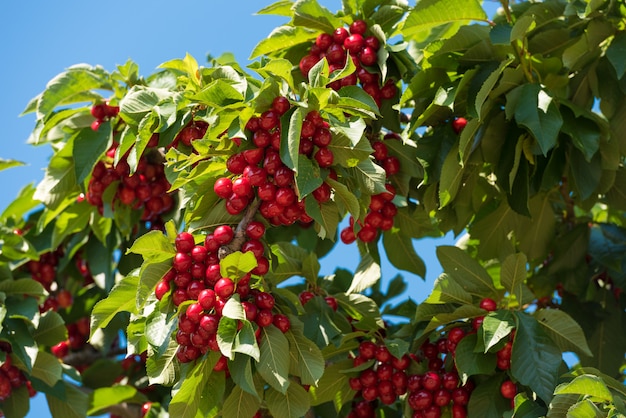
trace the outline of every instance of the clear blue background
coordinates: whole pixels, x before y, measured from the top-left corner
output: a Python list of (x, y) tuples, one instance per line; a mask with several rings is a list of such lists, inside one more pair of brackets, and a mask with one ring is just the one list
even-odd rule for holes
[[(208, 53), (214, 56), (231, 51), (243, 66), (255, 45), (276, 27), (286, 22), (284, 17), (254, 14), (259, 10), (272, 2), (244, 0), (185, 0), (176, 2), (160, 0), (113, 0), (94, 2), (71, 0), (54, 1), (7, 1), (1, 3), (0, 48), (0, 79), (3, 85), (0, 100), (0, 158), (20, 160), (28, 165), (0, 172), (0, 183), (3, 187), (0, 196), (0, 210), (4, 209), (27, 183), (39, 183), (51, 152), (48, 146), (34, 147), (25, 143), (34, 126), (34, 114), (18, 117), (30, 99), (42, 91), (48, 81), (71, 65), (82, 63), (100, 65), (109, 71), (131, 59), (139, 64), (141, 75), (149, 75), (161, 63), (191, 53), (202, 66)], [(410, 284), (408, 295), (415, 301), (422, 301), (431, 289), (433, 281), (440, 273), (440, 267), (434, 255), (435, 245), (453, 243), (453, 236), (437, 240), (422, 240), (416, 243), (417, 252), (424, 258), (428, 268), (426, 280), (410, 275), (404, 275)], [(338, 245), (338, 250), (322, 260), (322, 274), (331, 273), (338, 264), (353, 271), (359, 261), (355, 246)], [(30, 418), (43, 418), (51, 416), (44, 397), (38, 394), (31, 402)], [(399, 273), (385, 262), (382, 267), (385, 282)], [(334, 11), (340, 9), (340, 0), (321, 0), (322, 4)], [(485, 6), (492, 14), (498, 2), (487, 2)]]

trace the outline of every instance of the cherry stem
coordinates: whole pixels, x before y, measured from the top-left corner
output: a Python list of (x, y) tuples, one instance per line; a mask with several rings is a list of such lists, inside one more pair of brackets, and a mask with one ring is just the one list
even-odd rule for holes
[(230, 254), (241, 249), (247, 237), (245, 232), (248, 225), (253, 219), (261, 203), (261, 199), (256, 199), (248, 206), (242, 218), (234, 232), (233, 240), (228, 244), (220, 247), (218, 251), (218, 258), (221, 260)]

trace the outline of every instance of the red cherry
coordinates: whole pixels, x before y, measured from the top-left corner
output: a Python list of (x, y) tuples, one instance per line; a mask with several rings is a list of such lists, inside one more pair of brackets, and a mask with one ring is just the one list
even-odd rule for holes
[(209, 311), (214, 307), (216, 300), (216, 294), (214, 290), (210, 289), (204, 289), (199, 292), (197, 300), (200, 305), (201, 305), (203, 309)]
[(218, 179), (214, 185), (214, 191), (219, 198), (227, 199), (232, 193), (232, 179), (224, 177)]
[(469, 397), (470, 397), (469, 393), (467, 389), (463, 387), (461, 387), (452, 391), (452, 399), (455, 405), (467, 405), (469, 402)]
[(273, 319), (273, 323), (281, 332), (285, 333), (289, 330), (291, 325), (289, 319), (286, 315), (282, 314), (275, 314)]
[(500, 391), (503, 397), (507, 399), (514, 399), (516, 394), (517, 394), (517, 388), (515, 383), (509, 380), (506, 380), (501, 384)]
[(448, 333), (448, 341), (449, 341), (455, 344), (458, 344), (461, 340), (466, 334), (466, 333), (462, 328), (458, 327), (454, 328), (452, 328)]
[(357, 236), (362, 242), (366, 243), (373, 242), (377, 235), (377, 229), (369, 225), (366, 225), (361, 228), (357, 234)]
[(332, 133), (328, 128), (322, 127), (316, 127), (313, 137), (313, 144), (319, 147), (324, 147), (328, 146), (331, 142), (332, 138)]
[(427, 390), (418, 390), (409, 394), (408, 401), (409, 405), (415, 410), (424, 410), (432, 404), (433, 400), (433, 396), (431, 391)]
[(480, 302), (479, 307), (487, 311), (495, 311), (497, 308), (497, 302), (494, 300), (490, 298), (483, 298)]
[(259, 308), (264, 309), (270, 310), (274, 308), (275, 301), (274, 297), (270, 294), (266, 292), (260, 292), (255, 295), (255, 303)]
[(264, 224), (258, 221), (251, 221), (247, 226), (245, 231), (247, 236), (252, 239), (258, 239), (262, 238), (265, 232), (265, 228)]
[(364, 40), (365, 46), (370, 48), (376, 51), (379, 49), (380, 45), (380, 41), (374, 36), (366, 36)]
[(319, 47), (321, 50), (325, 50), (333, 43), (333, 39), (332, 35), (324, 33), (322, 33), (316, 38), (315, 45)]
[(235, 290), (235, 286), (233, 282), (230, 278), (221, 278), (215, 283), (214, 290), (216, 294), (220, 299), (224, 300), (231, 296)]
[(150, 402), (145, 402), (142, 406), (141, 411), (141, 415), (142, 417), (146, 416), (150, 409), (151, 409), (152, 403)]
[(356, 54), (362, 49), (365, 44), (364, 39), (362, 35), (358, 33), (354, 33), (344, 40), (343, 46), (347, 50), (352, 54)]
[(68, 341), (63, 341), (51, 347), (51, 350), (52, 354), (58, 358), (62, 358), (68, 355), (69, 351), (69, 346)]
[(257, 315), (256, 322), (260, 327), (266, 327), (273, 323), (273, 318), (274, 316), (270, 309), (260, 309)]
[(431, 371), (427, 371), (423, 376), (421, 381), (422, 385), (425, 389), (430, 391), (434, 391), (440, 388), (441, 384), (441, 377), (438, 372)]
[(342, 229), (340, 233), (340, 237), (341, 241), (345, 244), (349, 244), (353, 243), (356, 239), (356, 235), (355, 235), (353, 230), (352, 227), (348, 226), (343, 229)]
[(194, 247), (195, 243), (193, 235), (187, 232), (181, 232), (176, 236), (175, 241), (175, 245), (177, 252), (183, 253), (187, 253), (191, 251)]
[(340, 28), (336, 28), (332, 35), (333, 41), (336, 44), (342, 45), (345, 39), (350, 35), (347, 29), (343, 27), (338, 27)]
[(290, 104), (289, 99), (283, 96), (278, 96), (273, 100), (272, 105), (272, 109), (280, 115), (282, 115), (288, 111), (290, 107)]
[(319, 56), (313, 55), (307, 55), (301, 59), (299, 63), (299, 67), (301, 72), (303, 76), (308, 77), (308, 74), (312, 67), (320, 60)]
[(279, 126), (280, 118), (278, 113), (273, 110), (269, 110), (262, 113), (260, 117), (260, 127), (266, 130), (269, 131)]
[(370, 66), (375, 65), (378, 59), (376, 50), (370, 47), (366, 47), (361, 50), (361, 51), (358, 56), (362, 64), (366, 66)]
[(394, 156), (389, 156), (382, 161), (382, 165), (385, 171), (387, 176), (391, 176), (397, 174), (400, 170), (400, 162), (398, 158)]
[(327, 183), (323, 182), (321, 186), (320, 186), (312, 192), (313, 197), (320, 203), (324, 203), (330, 200), (331, 196), (331, 188)]
[(227, 244), (232, 241), (234, 236), (234, 232), (231, 226), (227, 225), (220, 225), (214, 230), (213, 234), (213, 238), (218, 244), (223, 245)]
[(155, 288), (155, 295), (158, 300), (161, 300), (165, 294), (169, 291), (170, 291), (170, 285), (168, 281), (164, 281), (162, 280), (157, 283), (157, 284)]
[(367, 30), (368, 26), (366, 22), (363, 20), (357, 19), (351, 23), (349, 27), (350, 31), (350, 33), (355, 34), (359, 34), (363, 35)]
[(93, 105), (90, 111), (92, 116), (97, 119), (100, 120), (104, 119), (106, 116), (105, 104), (101, 103), (102, 104)]
[(329, 307), (335, 311), (337, 311), (338, 307), (337, 301), (334, 297), (330, 296), (326, 296), (324, 299)]
[(299, 299), (301, 303), (303, 306), (309, 301), (315, 297), (315, 296), (312, 292), (308, 291), (304, 291), (299, 294)]
[(452, 122), (451, 125), (455, 133), (458, 134), (464, 129), (467, 124), (467, 119), (466, 119), (462, 117), (457, 117), (459, 118), (455, 118)]
[(226, 163), (227, 168), (231, 173), (236, 174), (242, 174), (244, 170), (247, 165), (247, 163), (243, 154), (244, 153), (239, 153), (233, 155), (229, 157)]

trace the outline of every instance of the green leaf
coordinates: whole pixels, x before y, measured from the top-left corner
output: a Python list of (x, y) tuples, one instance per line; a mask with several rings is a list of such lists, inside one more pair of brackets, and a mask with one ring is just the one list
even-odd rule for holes
[(127, 122), (132, 124), (139, 125), (141, 121), (147, 114), (151, 113), (156, 106), (161, 102), (172, 97), (174, 93), (166, 89), (147, 87), (139, 85), (135, 85), (127, 93), (120, 102), (120, 111), (119, 115)]
[(149, 356), (146, 362), (146, 372), (150, 382), (150, 384), (157, 385), (172, 386), (177, 381), (178, 375), (178, 366), (179, 364), (176, 355), (179, 345), (174, 338), (170, 338), (167, 342), (167, 344), (162, 352)]
[(331, 33), (338, 27), (342, 26), (342, 21), (336, 17), (327, 9), (314, 0), (302, 0), (297, 2), (294, 6), (293, 24), (296, 26), (301, 26), (319, 30), (327, 33)]
[(91, 173), (95, 165), (110, 146), (112, 127), (110, 123), (103, 123), (96, 132), (90, 128), (86, 128), (82, 129), (76, 133), (73, 143), (73, 152), (75, 175), (78, 183), (82, 183)]
[(381, 270), (380, 266), (369, 253), (363, 253), (361, 256), (361, 260), (357, 267), (351, 284), (346, 293), (359, 293), (377, 283), (381, 276)]
[(77, 232), (83, 231), (88, 224), (94, 207), (85, 201), (74, 204), (64, 209), (56, 218), (54, 225), (51, 247), (56, 248), (70, 235)]
[(593, 355), (588, 345), (583, 331), (579, 324), (565, 312), (561, 310), (551, 309), (540, 309), (533, 315), (542, 326), (547, 335), (549, 335), (562, 352), (571, 351), (580, 354), (584, 354), (591, 357)]
[[(106, 88), (107, 84), (104, 78), (101, 70), (92, 67), (84, 66), (75, 66), (58, 75), (48, 82), (44, 91), (39, 98), (37, 105), (37, 118), (47, 118), (57, 106), (76, 102), (76, 98), (79, 101), (85, 101), (88, 96), (84, 94), (96, 89)], [(94, 93), (91, 98), (100, 97)]]
[(473, 351), (478, 339), (477, 334), (471, 334), (465, 336), (458, 344), (455, 351), (455, 363), (459, 373), (459, 376), (463, 382), (467, 382), (467, 380), (470, 376), (483, 374), (487, 375), (491, 374), (496, 367), (497, 357), (494, 353), (477, 353)]
[(234, 354), (232, 351), (232, 347), (234, 343), (237, 332), (238, 320), (224, 316), (220, 318), (217, 334), (217, 342), (221, 353), (228, 358), (232, 360), (234, 358)]
[(463, 287), (468, 293), (482, 297), (493, 296), (497, 295), (497, 291), (494, 285), (491, 277), (481, 265), (463, 250), (454, 246), (439, 246), (436, 250), (437, 256), (445, 273), (453, 280)]
[(370, 159), (359, 162), (357, 166), (348, 169), (350, 175), (354, 177), (363, 190), (363, 191), (372, 195), (380, 193), (387, 193), (385, 186), (386, 180), (385, 170), (376, 164)]
[(303, 121), (306, 115), (305, 109), (298, 107), (292, 113), (288, 112), (281, 117), (281, 125), (285, 126), (287, 123), (288, 129), (281, 129), (280, 153), (281, 159), (286, 166), (298, 173), (298, 165), (300, 161), (299, 156), (300, 156), (299, 152), (301, 129)]
[(250, 321), (243, 321), (243, 325), (240, 331), (237, 333), (232, 350), (234, 352), (245, 354), (253, 358), (258, 362), (260, 359), (260, 352), (258, 344), (255, 335), (255, 331)]
[(511, 332), (515, 327), (515, 323), (514, 318), (509, 311), (497, 310), (499, 311), (491, 312), (485, 316), (482, 325), (482, 331), (484, 350), (485, 353), (491, 348), (498, 344), (501, 340), (509, 336)]
[(321, 238), (335, 237), (339, 222), (339, 214), (337, 206), (334, 202), (330, 201), (321, 204), (311, 196), (305, 199), (305, 207), (306, 213), (314, 219), (320, 228), (318, 235)]
[(180, 385), (175, 388), (169, 408), (169, 413), (171, 417), (188, 418), (194, 418), (200, 414), (200, 416), (205, 416), (209, 415), (210, 411), (214, 410), (221, 401), (225, 390), (225, 384), (224, 373), (213, 372), (213, 368), (221, 354), (213, 352), (207, 357), (199, 361), (190, 369), (185, 377), (179, 381)]
[(626, 64), (623, 58), (626, 53), (626, 34), (622, 32), (618, 32), (614, 37), (606, 51), (606, 56), (608, 60), (611, 64), (615, 70), (616, 74), (618, 80), (621, 79), (626, 72)]
[(20, 161), (9, 159), (9, 160), (2, 158), (0, 158), (0, 171), (1, 171), (15, 167), (24, 165), (26, 164)]
[(342, 371), (352, 368), (352, 362), (349, 360), (343, 360), (329, 365), (325, 371), (317, 386), (311, 386), (310, 390), (312, 407), (332, 401), (336, 412), (340, 411), (343, 405), (354, 397), (354, 391), (350, 388), (348, 375)]
[(42, 297), (46, 295), (44, 288), (40, 283), (32, 279), (23, 278), (21, 279), (0, 281), (0, 292), (4, 293), (7, 296), (12, 296), (16, 295), (20, 297), (23, 295), (31, 296), (37, 298)]
[(261, 329), (261, 334), (260, 357), (257, 367), (258, 372), (269, 385), (277, 390), (285, 395), (290, 384), (288, 377), (289, 367), (289, 344), (287, 339), (283, 333), (273, 325), (270, 325)]
[(299, 418), (305, 416), (310, 407), (310, 400), (309, 393), (301, 386), (297, 384), (290, 384), (284, 393), (276, 390), (272, 386), (267, 390), (265, 396), (265, 401), (269, 410), (273, 417), (278, 418)]
[(52, 387), (62, 378), (63, 370), (58, 358), (46, 352), (40, 351), (38, 354), (32, 369), (31, 375), (37, 378)]
[(23, 418), (28, 414), (30, 407), (29, 393), (27, 387), (24, 385), (17, 388), (12, 388), (10, 396), (2, 401), (2, 413), (8, 418)]
[(315, 38), (316, 33), (308, 29), (297, 26), (281, 26), (273, 30), (269, 35), (269, 36), (257, 44), (250, 55), (249, 59), (251, 60), (263, 55), (271, 55), (272, 53), (284, 51), (294, 46), (310, 41)]
[(38, 184), (33, 198), (42, 202), (49, 208), (54, 208), (63, 201), (66, 196), (71, 193), (77, 191), (77, 184), (74, 166), (74, 161), (71, 152), (72, 148), (71, 144), (72, 140), (70, 139), (64, 148), (54, 154), (51, 158), (45, 172), (43, 180)]
[(89, 402), (88, 395), (69, 382), (63, 381), (65, 397), (61, 399), (46, 393), (46, 397), (51, 414), (53, 417), (74, 418), (82, 418), (86, 417), (89, 406)]
[(119, 385), (117, 386), (97, 388), (89, 395), (89, 406), (88, 415), (95, 415), (109, 407), (128, 401), (134, 400), (138, 401), (144, 396), (141, 396), (136, 399), (135, 398), (139, 393), (135, 387), (124, 385)]
[(113, 318), (120, 312), (125, 312), (136, 313), (136, 307), (135, 298), (139, 281), (139, 277), (135, 275), (128, 275), (113, 287), (108, 297), (98, 302), (94, 307), (92, 312), (91, 331), (92, 336), (97, 329), (106, 327)]
[(316, 385), (324, 373), (325, 361), (321, 352), (317, 346), (310, 340), (305, 337), (302, 332), (293, 328), (285, 334), (289, 342), (289, 348), (292, 360), (291, 362), (297, 367), (297, 376), (300, 377), (301, 383), (307, 385)]
[(568, 409), (567, 414), (567, 418), (602, 418), (606, 416), (591, 399), (584, 399), (583, 400), (573, 405)]
[(133, 253), (142, 255), (145, 260), (149, 260), (151, 262), (159, 262), (168, 260), (173, 258), (176, 252), (175, 247), (161, 231), (153, 230), (139, 237), (127, 251), (127, 253)]
[(547, 256), (550, 249), (551, 241), (554, 235), (557, 224), (554, 210), (553, 209), (550, 194), (546, 193), (539, 193), (529, 201), (529, 207), (531, 215), (531, 220), (524, 217), (522, 226), (518, 231), (518, 237), (520, 240), (520, 249), (525, 253), (529, 260), (543, 260)]
[(486, 20), (487, 16), (479, 1), (473, 0), (469, 1), (463, 0), (428, 0), (424, 1), (420, 1), (416, 6), (412, 8), (402, 26), (402, 33), (405, 37), (409, 37), (444, 24), (457, 21), (468, 22), (474, 20)]
[(222, 416), (236, 418), (250, 418), (257, 412), (261, 405), (260, 400), (253, 395), (245, 391), (239, 386), (235, 386), (225, 400), (222, 409)]
[(243, 102), (244, 98), (242, 92), (238, 91), (232, 84), (226, 81), (218, 79), (212, 82), (201, 91), (193, 96), (192, 98), (212, 107), (224, 107), (238, 104)]
[(388, 258), (392, 265), (399, 269), (413, 273), (425, 279), (426, 267), (421, 257), (416, 253), (413, 241), (410, 237), (403, 235), (399, 229), (393, 228), (383, 233), (383, 245)]
[(502, 375), (495, 375), (482, 382), (472, 391), (469, 403), (467, 407), (468, 416), (472, 417), (491, 418), (503, 418), (504, 412), (510, 410), (510, 401), (499, 395), (500, 387), (502, 380)]
[(239, 387), (249, 395), (253, 395), (254, 398), (259, 402), (261, 398), (260, 398), (255, 385), (252, 372), (252, 359), (246, 355), (236, 355), (231, 363), (230, 361), (228, 368), (236, 387)]
[(341, 202), (348, 211), (355, 219), (359, 219), (360, 210), (360, 206), (358, 201), (354, 193), (349, 190), (344, 184), (332, 179), (329, 177), (324, 181), (329, 184), (334, 191), (334, 198), (335, 202)]
[(526, 256), (522, 253), (510, 254), (503, 262), (501, 267), (500, 278), (501, 283), (507, 291), (514, 295), (518, 303), (522, 305), (532, 300), (534, 297), (531, 291), (526, 285), (526, 281), (527, 273), (526, 269), (527, 261)]
[(557, 140), (563, 121), (559, 110), (553, 102), (552, 98), (537, 84), (524, 84), (510, 91), (507, 95), (506, 114), (509, 119), (514, 117), (518, 125), (526, 127), (536, 139), (541, 153), (546, 156), (549, 150), (555, 147)]
[[(374, 300), (360, 293), (338, 293), (333, 295), (336, 299), (339, 305), (345, 310), (348, 315), (356, 320), (373, 319), (380, 327), (384, 327), (384, 323), (382, 319), (380, 309)], [(390, 295), (388, 292), (387, 296), (389, 299)]]
[(445, 158), (442, 168), (439, 190), (439, 204), (441, 209), (453, 201), (458, 191), (462, 181), (464, 172), (464, 167), (461, 166), (459, 160), (459, 151), (458, 147), (454, 146)]
[(298, 157), (297, 173), (295, 175), (296, 189), (300, 199), (310, 194), (315, 190), (322, 185), (323, 181), (320, 177), (320, 170), (319, 165), (313, 164), (312, 160), (305, 156), (300, 154)]
[(232, 252), (234, 253), (229, 254), (220, 261), (220, 272), (223, 277), (231, 278), (235, 282), (242, 277), (254, 269), (257, 265), (256, 258), (252, 252), (243, 253), (239, 251)]
[(434, 281), (433, 288), (428, 298), (423, 302), (431, 304), (443, 304), (447, 303), (466, 304), (472, 304), (472, 298), (470, 294), (465, 291), (462, 287), (453, 280), (451, 280), (447, 274), (443, 273)]
[(556, 387), (554, 393), (555, 395), (566, 394), (577, 394), (587, 396), (591, 396), (602, 401), (611, 402), (613, 401), (613, 396), (601, 378), (593, 375), (586, 374), (578, 376), (573, 380), (571, 382), (563, 383)]
[(66, 339), (67, 337), (67, 329), (64, 320), (59, 314), (52, 310), (50, 310), (41, 315), (37, 329), (33, 333), (33, 337), (39, 345), (52, 346)]
[(549, 403), (558, 380), (560, 367), (562, 359), (560, 350), (554, 344), (534, 318), (524, 313), (516, 313), (518, 325), (512, 350), (511, 363), (511, 372), (513, 377), (522, 384), (531, 388), (544, 402)]

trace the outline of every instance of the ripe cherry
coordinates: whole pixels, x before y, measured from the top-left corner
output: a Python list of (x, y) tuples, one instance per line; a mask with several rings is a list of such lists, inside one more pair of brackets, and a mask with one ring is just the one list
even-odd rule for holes
[(228, 243), (232, 240), (234, 236), (234, 232), (231, 226), (227, 225), (220, 225), (214, 230), (213, 234), (213, 238), (219, 245), (223, 245)]
[(356, 239), (356, 236), (352, 228), (353, 227), (348, 226), (343, 229), (342, 229), (340, 233), (340, 237), (341, 241), (345, 244), (349, 244), (353, 243)]
[(289, 319), (286, 315), (282, 314), (275, 314), (273, 318), (273, 323), (281, 332), (285, 333), (289, 330), (291, 325)]
[(177, 252), (183, 253), (187, 253), (191, 251), (195, 245), (194, 239), (193, 235), (187, 232), (181, 232), (176, 236), (175, 240), (175, 244)]
[(266, 327), (273, 323), (273, 318), (274, 316), (271, 310), (265, 309), (260, 309), (257, 315), (256, 322), (260, 327)]
[(303, 306), (309, 301), (315, 297), (315, 294), (309, 291), (304, 291), (299, 294), (299, 299), (301, 303)]
[(503, 397), (507, 399), (513, 399), (517, 393), (517, 388), (515, 383), (509, 380), (506, 380), (501, 384), (500, 391)]
[(220, 299), (224, 300), (231, 296), (235, 290), (235, 286), (233, 281), (229, 278), (221, 278), (215, 283), (214, 290), (216, 294)]
[(318, 164), (322, 168), (326, 168), (332, 166), (334, 161), (334, 156), (332, 151), (328, 148), (321, 148), (315, 153), (314, 157)]
[(351, 23), (349, 27), (351, 35), (352, 34), (359, 34), (363, 35), (367, 30), (368, 26), (366, 22), (363, 20), (357, 19)]
[(457, 117), (459, 118), (455, 118), (452, 122), (451, 125), (455, 133), (458, 134), (464, 129), (467, 124), (467, 120), (463, 117)]
[(232, 193), (232, 179), (225, 177), (218, 179), (214, 185), (214, 191), (219, 198), (227, 199)]
[(266, 292), (260, 292), (255, 295), (255, 303), (258, 307), (262, 309), (266, 309), (270, 310), (274, 308), (275, 301), (274, 297), (270, 294)]
[(258, 239), (262, 238), (265, 232), (265, 228), (264, 224), (258, 221), (251, 221), (247, 226), (245, 231), (247, 236), (252, 239)]
[(497, 302), (494, 300), (490, 298), (483, 298), (480, 302), (479, 307), (488, 311), (495, 311), (497, 308)]

